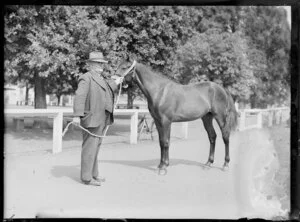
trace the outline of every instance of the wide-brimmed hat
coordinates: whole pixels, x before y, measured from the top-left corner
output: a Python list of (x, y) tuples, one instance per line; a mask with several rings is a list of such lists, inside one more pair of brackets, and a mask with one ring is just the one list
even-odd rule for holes
[(104, 57), (102, 53), (103, 52), (96, 52), (98, 51), (89, 53), (89, 59), (88, 57), (87, 62), (97, 62), (104, 63), (108, 63), (108, 62)]

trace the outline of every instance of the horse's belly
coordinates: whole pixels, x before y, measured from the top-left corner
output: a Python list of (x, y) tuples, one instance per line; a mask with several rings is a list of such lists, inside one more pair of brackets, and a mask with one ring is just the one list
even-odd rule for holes
[(174, 114), (173, 121), (191, 121), (200, 118), (206, 114), (210, 110), (209, 105), (205, 100), (200, 97), (198, 97), (198, 98), (186, 100), (181, 104), (179, 104)]

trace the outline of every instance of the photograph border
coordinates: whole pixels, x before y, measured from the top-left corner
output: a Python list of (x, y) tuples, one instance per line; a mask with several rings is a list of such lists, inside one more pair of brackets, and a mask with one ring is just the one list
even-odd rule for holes
[[(70, 0), (66, 1), (60, 0), (56, 0), (48, 1), (44, 0), (40, 1), (36, 0), (10, 0), (9, 5), (68, 5), (101, 5), (105, 6), (112, 5), (184, 5), (188, 6), (197, 5), (248, 5), (275, 6), (280, 5), (291, 6), (291, 75), (291, 92), (290, 121), (290, 169), (291, 169), (290, 176), (291, 181), (290, 192), (290, 205), (291, 203), (290, 219), (295, 220), (300, 220), (300, 163), (300, 132), (299, 128), (300, 116), (299, 112), (300, 96), (299, 86), (300, 84), (300, 52), (299, 48), (300, 40), (300, 30), (299, 26), (300, 22), (300, 3), (296, 0), (266, 0), (268, 1), (251, 0), (230, 1), (224, 0), (189, 0), (185, 1), (181, 0), (136, 0)], [(4, 115), (3, 110), (1, 114), (2, 116), (1, 125), (5, 130)], [(4, 155), (3, 158), (3, 171), (2, 177), (4, 182)], [(2, 9), (2, 13), (4, 14), (4, 9), (5, 5)], [(4, 36), (2, 36), (2, 41), (4, 44)], [(2, 142), (2, 147), (4, 147), (4, 142)], [(3, 101), (3, 107), (4, 105), (4, 99)]]

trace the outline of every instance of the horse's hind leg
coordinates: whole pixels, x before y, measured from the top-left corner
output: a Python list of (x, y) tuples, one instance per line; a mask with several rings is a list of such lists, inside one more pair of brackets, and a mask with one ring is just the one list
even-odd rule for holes
[(230, 157), (229, 154), (229, 143), (230, 131), (226, 129), (224, 129), (223, 131), (222, 129), (223, 142), (224, 140), (225, 148), (225, 161), (223, 166), (223, 170), (225, 170), (229, 168)]
[(229, 145), (230, 129), (227, 128), (224, 119), (226, 118), (221, 118), (220, 116), (216, 116), (216, 119), (221, 130), (223, 139), (225, 146), (225, 161), (223, 166), (223, 170), (224, 170), (228, 169), (230, 160), (229, 149)]
[(217, 135), (213, 127), (213, 117), (212, 113), (207, 113), (206, 115), (202, 117), (202, 119), (205, 129), (207, 132), (209, 138), (210, 144), (210, 151), (208, 160), (206, 164), (207, 166), (211, 166), (213, 164), (214, 160), (215, 146)]

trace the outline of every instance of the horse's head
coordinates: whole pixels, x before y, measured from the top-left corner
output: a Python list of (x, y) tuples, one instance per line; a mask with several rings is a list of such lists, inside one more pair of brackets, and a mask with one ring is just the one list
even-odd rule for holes
[(128, 58), (122, 61), (121, 62), (116, 71), (115, 74), (119, 76), (124, 76), (124, 83), (129, 85), (133, 82), (135, 75), (135, 60), (133, 60)]

